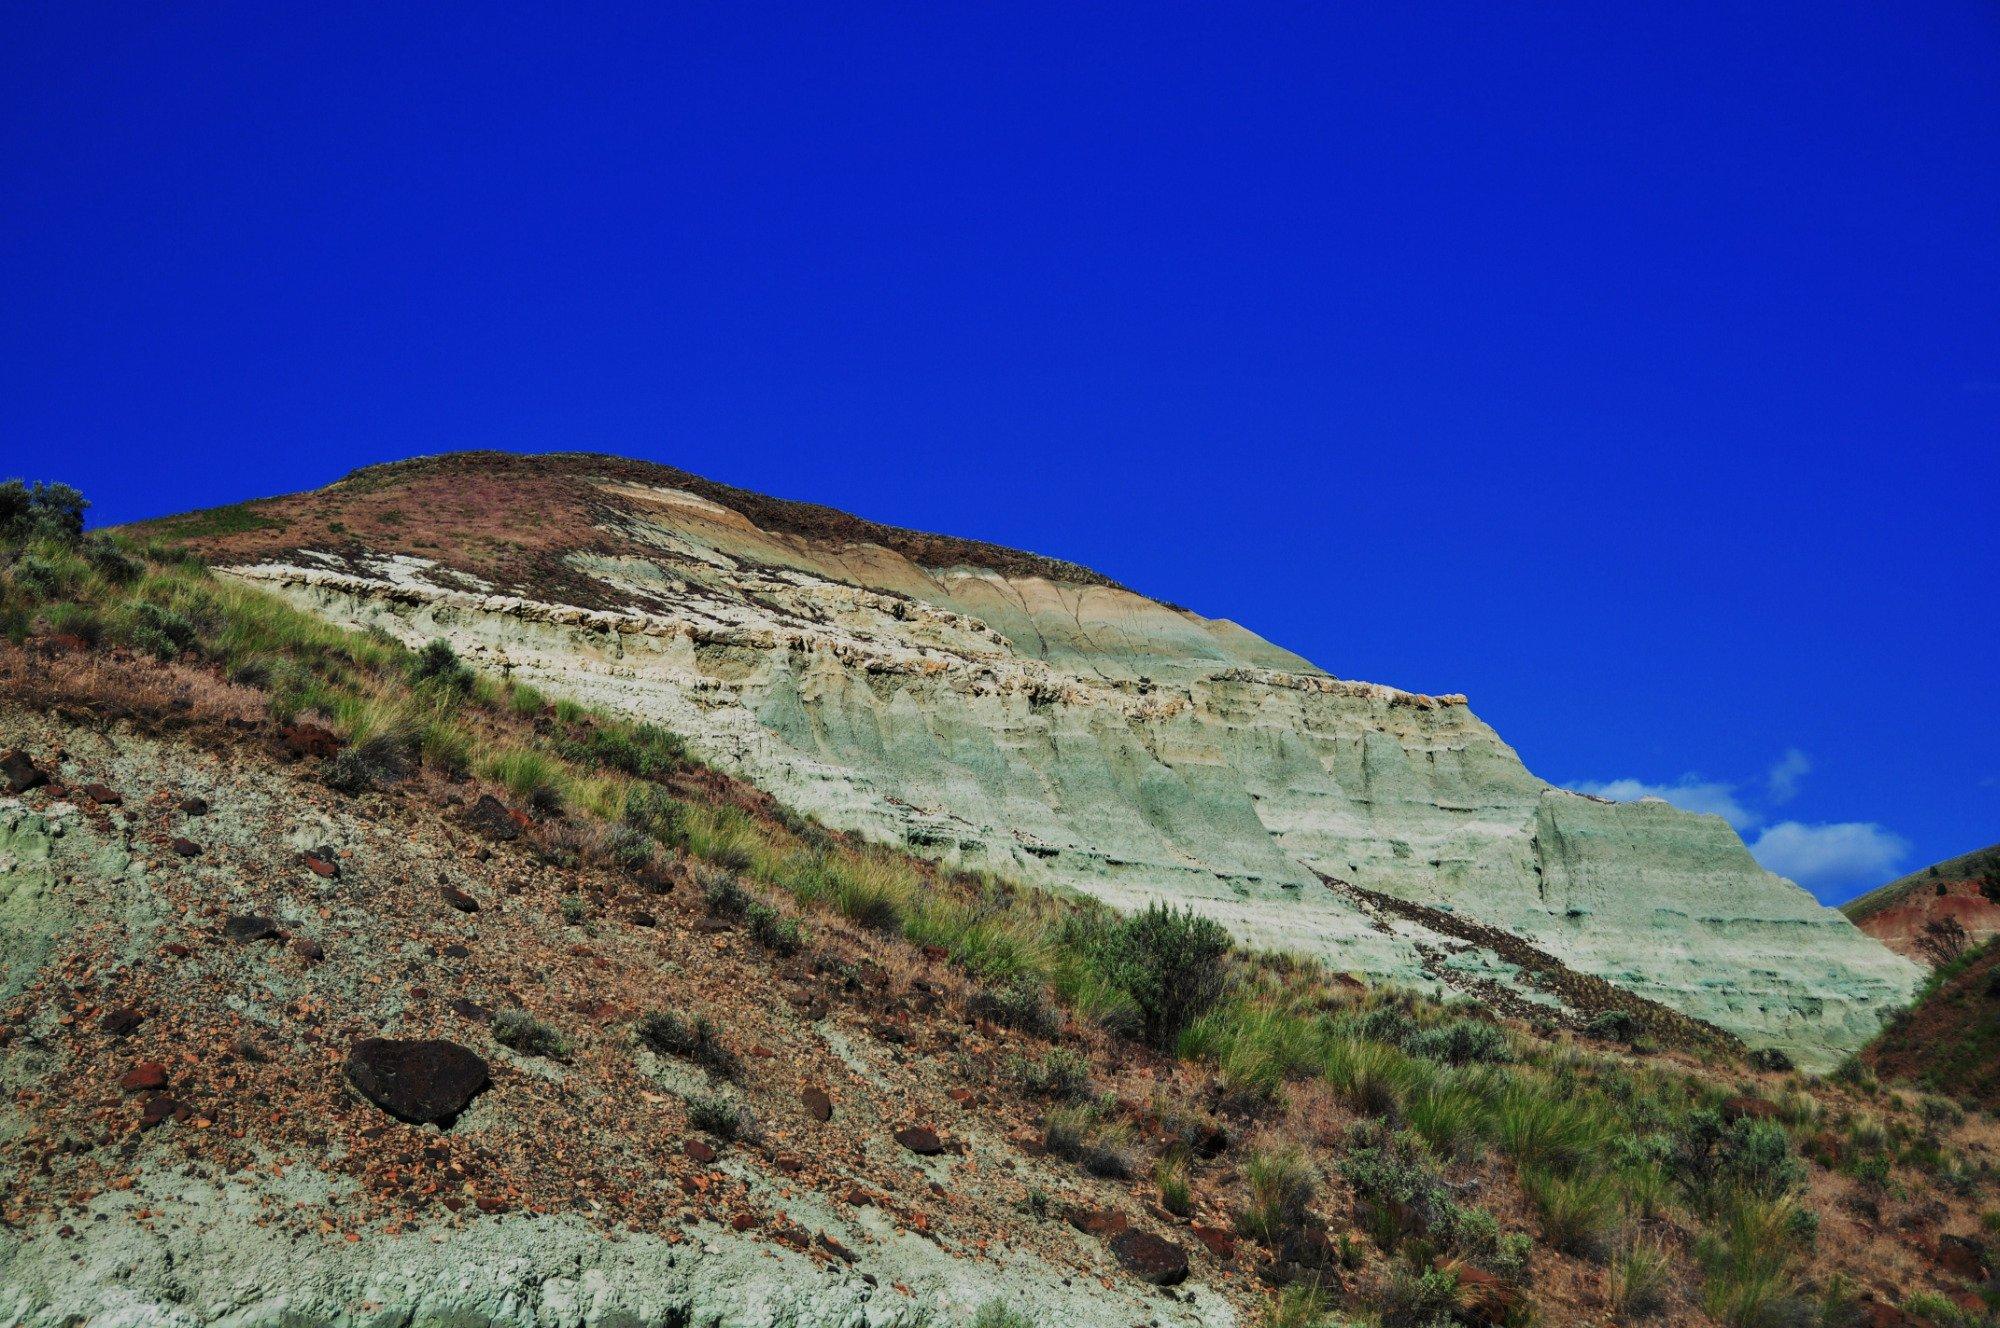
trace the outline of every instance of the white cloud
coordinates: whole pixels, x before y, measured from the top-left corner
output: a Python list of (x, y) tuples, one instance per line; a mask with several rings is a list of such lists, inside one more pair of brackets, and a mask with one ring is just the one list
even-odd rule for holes
[(1800, 780), (1813, 769), (1812, 762), (1803, 752), (1796, 748), (1790, 748), (1769, 768), (1766, 778), (1767, 795), (1773, 803), (1783, 803), (1792, 799), (1797, 793)]
[(1742, 806), (1736, 797), (1736, 785), (1705, 780), (1689, 774), (1673, 784), (1650, 784), (1633, 778), (1623, 778), (1605, 782), (1581, 781), (1569, 785), (1576, 791), (1620, 801), (1634, 801), (1648, 797), (1657, 798), (1688, 811), (1720, 816), (1739, 832), (1754, 827), (1761, 818)]
[(1898, 867), (1909, 848), (1908, 842), (1878, 824), (1859, 822), (1816, 824), (1787, 821), (1766, 827), (1749, 848), (1761, 865), (1820, 894), (1885, 883), (1898, 874)]

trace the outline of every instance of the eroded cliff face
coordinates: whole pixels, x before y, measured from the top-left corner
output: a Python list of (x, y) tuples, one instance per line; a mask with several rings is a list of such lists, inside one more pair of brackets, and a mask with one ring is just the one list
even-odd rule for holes
[[(1571, 967), (1818, 1066), (1862, 1043), (1912, 990), (1919, 970), (1755, 862), (1725, 823), (1658, 804), (1611, 804), (1546, 785), (1457, 697), (1427, 697), (1333, 678), (1232, 624), (1208, 621), (1051, 560), (859, 524), (830, 528), (821, 509), (786, 509), (681, 475), (598, 458), (559, 458), (560, 489), (515, 486), (536, 559), (473, 556), (464, 487), (431, 470), (357, 478), (273, 508), (269, 532), (209, 551), (225, 570), (344, 624), (381, 629), (413, 645), (441, 636), (477, 665), (678, 730), (705, 756), (833, 825), (1132, 908), (1157, 899), (1194, 904), (1256, 946), (1311, 952), (1353, 972), (1553, 1004), (1561, 1000), (1496, 949), (1367, 904), (1368, 891), (1497, 928)], [(428, 506), (425, 557), (394, 548), (394, 527), (363, 541), (323, 535), (330, 512), (342, 530), (364, 529), (384, 491)]]

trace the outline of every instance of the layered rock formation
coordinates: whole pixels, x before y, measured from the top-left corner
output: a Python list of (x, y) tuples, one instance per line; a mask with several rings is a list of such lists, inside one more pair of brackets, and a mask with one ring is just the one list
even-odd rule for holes
[(417, 643), (441, 636), (477, 665), (677, 730), (703, 755), (833, 825), (1131, 908), (1159, 898), (1195, 905), (1256, 946), (1311, 952), (1356, 973), (1561, 1003), (1497, 948), (1369, 903), (1370, 892), (1507, 932), (1571, 968), (1820, 1066), (1865, 1041), (1912, 989), (1919, 970), (1755, 862), (1726, 823), (1659, 804), (1610, 804), (1539, 781), (1459, 696), (1429, 697), (1335, 678), (1241, 628), (1156, 602), (1078, 567), (987, 545), (916, 534), (726, 488), (671, 469), (604, 457), (461, 455), (368, 470), (319, 492), (254, 505), (179, 528), (220, 568), (333, 619)]

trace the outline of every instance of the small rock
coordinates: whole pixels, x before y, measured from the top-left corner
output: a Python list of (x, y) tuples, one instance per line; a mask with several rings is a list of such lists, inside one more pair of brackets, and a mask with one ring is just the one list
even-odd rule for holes
[(197, 817), (206, 815), (211, 809), (208, 801), (198, 796), (191, 796), (179, 802), (179, 809), (186, 815)]
[(120, 806), (123, 802), (122, 795), (105, 785), (92, 783), (84, 786), (81, 791), (94, 802), (101, 806)]
[(119, 1079), (119, 1088), (128, 1093), (163, 1089), (167, 1082), (167, 1071), (163, 1064), (156, 1062), (147, 1062), (136, 1065)]
[(475, 1197), (475, 1203), (478, 1209), (483, 1213), (495, 1215), (507, 1213), (510, 1209), (510, 1205), (505, 1201), (496, 1197), (483, 1195)]
[(203, 849), (199, 844), (184, 838), (175, 838), (171, 844), (172, 851), (177, 855), (184, 858), (191, 858), (201, 855)]
[(328, 759), (338, 754), (344, 744), (337, 735), (320, 726), (308, 723), (298, 723), (280, 730), (277, 737), (281, 753), (292, 759), (309, 758)]
[(305, 963), (314, 964), (324, 961), (325, 953), (323, 946), (315, 940), (303, 937), (293, 939), (292, 947)]
[(815, 1120), (823, 1123), (831, 1120), (833, 1113), (833, 1102), (825, 1089), (816, 1085), (811, 1085), (802, 1090), (801, 1100), (808, 1114)]
[(1174, 1242), (1141, 1230), (1125, 1230), (1112, 1237), (1109, 1244), (1112, 1253), (1127, 1271), (1153, 1285), (1165, 1287), (1178, 1285), (1188, 1277), (1189, 1267), (1185, 1251)]
[(745, 1232), (756, 1226), (756, 1218), (748, 1212), (736, 1212), (731, 1219), (731, 1226), (734, 1231)]
[(133, 1010), (121, 1007), (108, 1012), (100, 1019), (100, 1029), (114, 1036), (124, 1036), (135, 1030), (143, 1021), (144, 1016)]
[(162, 1123), (168, 1118), (181, 1115), (185, 1109), (178, 1101), (161, 1093), (153, 1097), (145, 1105), (142, 1111), (140, 1122), (142, 1129), (150, 1129)]
[(460, 997), (447, 1001), (447, 1008), (461, 1017), (476, 1023), (490, 1023), (494, 1017), (493, 1011), (468, 999)]
[(168, 942), (161, 946), (161, 952), (172, 957), (183, 958), (190, 956), (192, 952), (191, 947), (179, 942)]
[(239, 943), (248, 943), (267, 939), (282, 938), (282, 933), (276, 922), (270, 918), (257, 915), (233, 915), (224, 923), (223, 934), (226, 939)]
[(445, 946), (437, 953), (444, 958), (460, 960), (470, 958), (472, 953), (469, 947), (458, 943), (453, 943)]
[(856, 1262), (858, 1257), (854, 1252), (822, 1232), (817, 1235), (816, 1242), (819, 1246), (843, 1261), (851, 1264)]
[(480, 912), (480, 904), (473, 896), (450, 885), (441, 885), (439, 889), (439, 895), (450, 907), (458, 911), (469, 914)]
[(1776, 1104), (1766, 1099), (1745, 1095), (1729, 1097), (1721, 1103), (1719, 1110), (1725, 1120), (1734, 1121), (1743, 1119), (1760, 1120), (1774, 1119), (1780, 1114)]
[(699, 1139), (691, 1139), (684, 1142), (682, 1149), (685, 1156), (699, 1163), (706, 1164), (713, 1163), (717, 1157), (717, 1151), (709, 1144)]
[(447, 1128), (485, 1086), (490, 1079), (488, 1063), (469, 1049), (450, 1041), (370, 1038), (355, 1043), (346, 1062), (346, 1076), (369, 1100), (398, 1119), (415, 1124), (435, 1122)]
[(913, 1126), (897, 1130), (894, 1135), (896, 1141), (911, 1152), (924, 1156), (934, 1156), (944, 1152), (944, 1145), (934, 1130), (925, 1126)]
[(658, 919), (650, 913), (643, 911), (636, 911), (631, 914), (629, 919), (632, 925), (644, 928), (653, 928), (658, 926)]
[(1232, 1259), (1236, 1253), (1237, 1239), (1233, 1233), (1225, 1229), (1197, 1224), (1192, 1224), (1189, 1232), (1206, 1247), (1216, 1259), (1226, 1261)]
[(339, 869), (337, 862), (328, 857), (309, 852), (302, 855), (302, 862), (305, 867), (316, 875), (328, 879), (338, 879)]
[(1097, 1209), (1078, 1205), (1065, 1208), (1064, 1218), (1072, 1226), (1085, 1234), (1106, 1237), (1115, 1235), (1127, 1230), (1131, 1224), (1125, 1216), (1114, 1211)]
[(12, 749), (0, 754), (0, 782), (4, 782), (7, 792), (14, 794), (19, 794), (47, 783), (47, 777), (26, 754), (18, 749)]
[(974, 1100), (975, 1096), (974, 1092), (968, 1088), (962, 1087), (956, 1087), (948, 1091), (948, 1098), (957, 1105), (964, 1106), (971, 1104)]
[(481, 796), (465, 817), (465, 825), (473, 831), (495, 841), (512, 841), (520, 835), (521, 827), (507, 807), (489, 793)]
[(868, 1207), (873, 1205), (874, 1201), (873, 1196), (857, 1185), (851, 1185), (846, 1192), (844, 1199), (848, 1205), (856, 1207)]

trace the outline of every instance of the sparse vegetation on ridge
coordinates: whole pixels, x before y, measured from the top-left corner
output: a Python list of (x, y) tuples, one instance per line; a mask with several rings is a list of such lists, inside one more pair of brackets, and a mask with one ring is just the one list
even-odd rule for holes
[[(1872, 1194), (1917, 1175), (1934, 1184), (1986, 1184), (1948, 1155), (1949, 1111), (1901, 1103), (1856, 1070), (1837, 1100), (1874, 1099), (1896, 1127), (1842, 1105), (1822, 1108), (1810, 1078), (1791, 1074), (1788, 1100), (1753, 1109), (1734, 1099), (1738, 1078), (1784, 1067), (1648, 1060), (1618, 1047), (1627, 1029), (1597, 1029), (1604, 1046), (1532, 1035), (1463, 1004), (1340, 983), (1317, 963), (1237, 951), (1212, 921), (1159, 906), (1132, 917), (974, 873), (953, 872), (725, 798), (676, 736), (471, 672), (452, 652), (335, 629), (254, 590), (220, 581), (167, 546), (83, 534), (68, 492), (0, 486), (0, 628), (14, 642), (56, 632), (156, 659), (196, 663), (262, 692), (274, 721), (327, 724), (345, 743), (324, 777), (356, 796), (427, 768), (451, 779), (481, 778), (542, 818), (546, 847), (637, 874), (681, 864), (719, 917), (736, 918), (775, 956), (811, 950), (834, 922), (941, 952), (976, 984), (966, 1012), (1034, 1039), (1085, 1026), (1175, 1055), (1210, 1078), (1213, 1106), (1265, 1137), (1225, 1165), (1203, 1160), (1178, 1141), (1152, 1156), (1128, 1105), (1093, 1099), (1089, 1063), (1059, 1047), (1021, 1063), (1017, 1081), (1048, 1099), (1046, 1145), (1096, 1177), (1133, 1178), (1176, 1214), (1225, 1186), (1242, 1195), (1234, 1228), (1274, 1258), (1298, 1264), (1323, 1232), (1326, 1189), (1341, 1184), (1365, 1206), (1364, 1227), (1394, 1271), (1379, 1307), (1383, 1324), (1462, 1314), (1473, 1268), (1525, 1287), (1526, 1227), (1550, 1250), (1602, 1268), (1613, 1307), (1635, 1320), (1662, 1311), (1676, 1268), (1699, 1280), (1693, 1297), (1717, 1323), (1798, 1323), (1824, 1288), (1811, 1284), (1816, 1241), (1803, 1142), (1825, 1172)], [(657, 1013), (637, 1026), (641, 1043), (732, 1078), (742, 1067), (709, 1024)], [(528, 1055), (567, 1055), (561, 1033), (516, 1011), (495, 1019), (495, 1039)], [(689, 1102), (692, 1124), (722, 1139), (755, 1137), (739, 1102), (720, 1097)], [(1318, 1287), (1278, 1295), (1269, 1322), (1317, 1322), (1331, 1303)], [(1455, 1199), (1454, 1178), (1477, 1177), (1516, 1204), (1508, 1213)], [(1368, 1124), (1329, 1145), (1293, 1128), (1302, 1120), (1358, 1117)], [(812, 916), (804, 928), (780, 898)], [(1936, 981), (1964, 973), (1977, 951)]]

